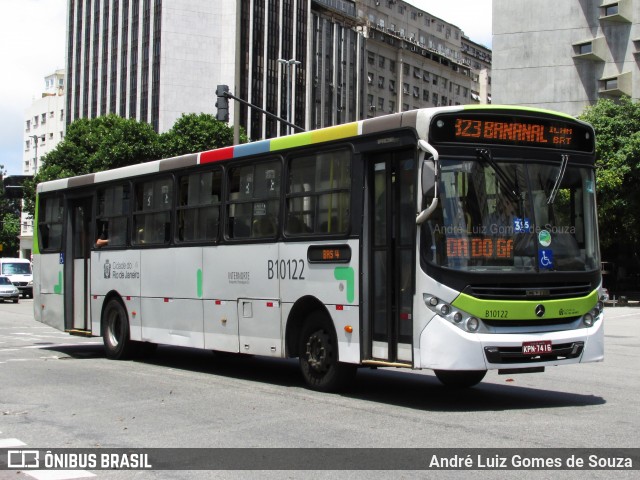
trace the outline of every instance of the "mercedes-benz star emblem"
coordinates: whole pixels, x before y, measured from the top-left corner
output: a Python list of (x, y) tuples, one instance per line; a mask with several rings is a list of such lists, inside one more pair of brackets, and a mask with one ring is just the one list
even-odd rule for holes
[(543, 317), (545, 313), (545, 309), (544, 305), (540, 304), (536, 306), (535, 311), (536, 316), (541, 317)]

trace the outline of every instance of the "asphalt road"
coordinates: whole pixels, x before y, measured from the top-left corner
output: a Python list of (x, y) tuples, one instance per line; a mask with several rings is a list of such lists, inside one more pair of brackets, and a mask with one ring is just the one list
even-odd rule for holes
[[(33, 300), (23, 300), (18, 304), (0, 304), (0, 448), (41, 448), (290, 447), (321, 448), (406, 447), (437, 448), (640, 447), (640, 410), (637, 398), (640, 388), (640, 306), (606, 308), (606, 347), (605, 362), (552, 368), (541, 374), (501, 376), (491, 371), (478, 387), (457, 392), (442, 387), (430, 371), (414, 372), (394, 369), (360, 370), (353, 388), (344, 394), (322, 394), (305, 389), (296, 361), (238, 356), (215, 356), (211, 352), (160, 346), (154, 355), (142, 360), (120, 362), (105, 359), (101, 338), (75, 338), (32, 320)], [(177, 471), (134, 472), (89, 470), (84, 473), (101, 479), (150, 478), (421, 478), (505, 478), (504, 472), (330, 472), (228, 472), (197, 472)], [(526, 472), (527, 478), (633, 478), (637, 472), (537, 472)], [(0, 471), (0, 479), (38, 478), (42, 480), (74, 478), (12, 471)]]

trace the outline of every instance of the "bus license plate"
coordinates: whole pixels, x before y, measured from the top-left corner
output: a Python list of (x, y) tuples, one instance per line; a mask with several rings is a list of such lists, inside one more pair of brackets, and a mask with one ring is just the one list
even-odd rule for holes
[(522, 353), (525, 355), (534, 355), (541, 354), (552, 353), (552, 345), (551, 341), (535, 341), (531, 342), (523, 342), (522, 347)]

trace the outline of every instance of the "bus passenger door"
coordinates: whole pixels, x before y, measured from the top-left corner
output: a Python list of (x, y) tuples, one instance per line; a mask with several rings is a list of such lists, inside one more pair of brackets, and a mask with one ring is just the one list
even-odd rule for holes
[(368, 282), (368, 313), (365, 319), (368, 341), (364, 353), (365, 360), (412, 365), (413, 301), (415, 269), (415, 173), (415, 150), (402, 151), (375, 155), (369, 158), (368, 207), (368, 236), (366, 242), (368, 253)]
[(87, 332), (91, 331), (90, 324), (89, 302), (90, 296), (90, 251), (92, 242), (91, 233), (92, 198), (68, 199), (67, 217), (65, 225), (66, 233), (63, 249), (64, 261), (64, 294), (65, 330), (71, 330)]

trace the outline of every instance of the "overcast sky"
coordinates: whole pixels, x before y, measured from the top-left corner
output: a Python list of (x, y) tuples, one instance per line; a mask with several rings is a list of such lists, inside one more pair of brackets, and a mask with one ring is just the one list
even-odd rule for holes
[[(44, 77), (65, 66), (64, 56), (67, 0), (0, 0), (0, 60), (4, 73), (0, 77), (0, 162), (10, 174), (21, 174), (24, 151), (24, 114), (34, 99), (39, 97), (44, 89)], [(406, 0), (411, 4), (461, 28), (468, 37), (478, 43), (491, 47), (491, 0)]]

